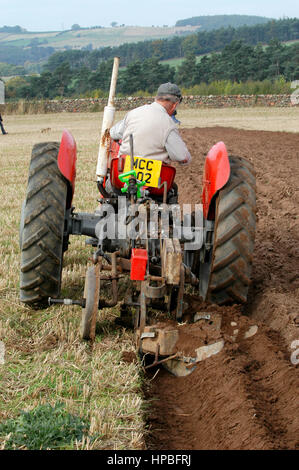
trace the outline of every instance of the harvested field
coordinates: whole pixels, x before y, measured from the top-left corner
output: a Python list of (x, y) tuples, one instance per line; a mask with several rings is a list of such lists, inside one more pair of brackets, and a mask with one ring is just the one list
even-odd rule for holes
[[(180, 203), (190, 202), (190, 194), (198, 188), (194, 202), (200, 203), (200, 190), (204, 156), (212, 145), (221, 139), (225, 142), (231, 155), (239, 155), (248, 158), (254, 165), (257, 175), (258, 218), (254, 262), (253, 280), (247, 305), (243, 309), (243, 313), (260, 328), (254, 337), (244, 340), (238, 337), (236, 342), (227, 343), (223, 351), (201, 363), (192, 374), (185, 378), (176, 378), (161, 369), (146, 390), (146, 395), (153, 405), (149, 418), (150, 433), (146, 444), (153, 449), (293, 449), (299, 446), (298, 388), (299, 384), (298, 369), (290, 360), (292, 342), (299, 339), (299, 312), (298, 308), (299, 294), (298, 268), (299, 264), (298, 183), (299, 134), (249, 131), (218, 127), (208, 128), (182, 129), (182, 135), (194, 155), (187, 182), (182, 170), (178, 168)], [(240, 308), (218, 307), (227, 321), (239, 322)], [(194, 306), (194, 312), (207, 311), (206, 306), (199, 303)]]
[[(29, 161), (32, 145), (37, 142), (59, 140), (63, 127), (70, 129), (78, 144), (78, 166), (74, 205), (78, 211), (90, 211), (95, 207), (97, 192), (94, 180), (100, 119), (99, 114), (19, 116), (4, 117), (8, 136), (0, 136), (0, 166), (2, 174), (0, 212), (2, 220), (0, 247), (2, 262), (0, 266), (0, 339), (6, 346), (5, 364), (0, 366), (0, 423), (9, 418), (15, 418), (22, 409), (31, 410), (42, 403), (64, 402), (68, 411), (85, 419), (90, 423), (90, 433), (98, 438), (72, 444), (71, 448), (88, 449), (254, 449), (298, 449), (298, 366), (291, 362), (292, 342), (299, 340), (298, 219), (298, 170), (299, 142), (297, 110), (268, 110), (265, 119), (255, 120), (252, 112), (251, 126), (269, 128), (269, 116), (275, 130), (290, 128), (294, 133), (235, 129), (230, 127), (215, 127), (215, 110), (205, 110), (205, 114), (196, 120), (184, 111), (180, 112), (183, 128), (181, 132), (193, 156), (191, 168), (178, 169), (177, 177), (181, 203), (188, 203), (192, 192), (192, 203), (200, 202), (201, 182), (204, 157), (211, 146), (219, 140), (225, 141), (230, 154), (244, 156), (253, 163), (257, 174), (258, 217), (253, 277), (248, 304), (244, 307), (217, 308), (223, 313), (226, 326), (232, 321), (259, 325), (258, 333), (252, 338), (227, 342), (223, 351), (198, 365), (194, 373), (185, 378), (175, 378), (162, 369), (153, 371), (143, 385), (144, 397), (141, 387), (143, 381), (139, 364), (136, 360), (131, 332), (115, 326), (118, 309), (102, 311), (96, 344), (93, 350), (79, 340), (80, 308), (55, 306), (37, 313), (18, 302), (19, 270), (18, 228), (21, 204), (25, 194)], [(80, 298), (83, 290), (85, 268), (90, 251), (82, 238), (74, 237), (65, 258), (62, 295)], [(222, 110), (222, 125), (247, 126), (247, 110), (232, 123), (227, 110)], [(192, 308), (196, 311), (206, 311), (208, 307), (195, 299)], [(142, 399), (148, 411), (145, 431)], [(6, 443), (0, 439), (0, 448)]]
[[(78, 154), (75, 205), (79, 211), (94, 210), (98, 194), (95, 182), (95, 164), (96, 160), (99, 122), (92, 121), (92, 139), (86, 129), (84, 120), (60, 116), (32, 116), (5, 120), (8, 135), (0, 136), (1, 202), (0, 206), (1, 224), (0, 251), (1, 256), (0, 271), (0, 340), (5, 344), (5, 363), (0, 365), (0, 426), (9, 419), (16, 420), (23, 409), (30, 412), (40, 405), (63, 403), (67, 412), (78, 417), (88, 423), (88, 438), (65, 444), (59, 448), (78, 449), (139, 449), (143, 447), (142, 379), (139, 364), (123, 362), (122, 351), (135, 351), (132, 332), (115, 326), (114, 321), (119, 314), (118, 309), (103, 309), (97, 327), (97, 337), (93, 348), (86, 342), (82, 342), (79, 337), (81, 309), (77, 307), (66, 308), (58, 306), (36, 311), (19, 302), (19, 229), (21, 205), (25, 196), (31, 150), (35, 142), (59, 141), (64, 127), (69, 128), (77, 140)], [(71, 245), (64, 257), (62, 296), (77, 298), (82, 297), (86, 267), (92, 250), (84, 245), (84, 237), (73, 237)], [(7, 445), (0, 431), (0, 449)]]
[(183, 109), (178, 111), (178, 119), (182, 119), (182, 127), (186, 128), (203, 127), (212, 127), (221, 126), (250, 130), (278, 131), (299, 132), (299, 107), (285, 108), (248, 107), (250, 108), (232, 108), (210, 109)]

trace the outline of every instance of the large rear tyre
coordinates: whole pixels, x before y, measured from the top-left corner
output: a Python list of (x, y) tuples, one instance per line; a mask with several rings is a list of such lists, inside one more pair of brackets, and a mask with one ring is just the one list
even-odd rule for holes
[(62, 264), (63, 260), (64, 230), (68, 183), (57, 166), (57, 158), (59, 150), (59, 143), (51, 142), (36, 144), (33, 148), (29, 171), (26, 199), (22, 207), (20, 234), (21, 262), (20, 279), (20, 300), (27, 304), (44, 304), (49, 297), (58, 297), (60, 293)]
[(251, 276), (255, 234), (256, 216), (255, 174), (252, 166), (245, 158), (230, 156), (231, 173), (229, 181), (219, 192), (215, 201), (215, 219), (212, 243), (212, 248), (203, 252), (203, 261), (200, 265), (200, 295), (206, 300), (219, 305), (233, 303), (246, 303)]

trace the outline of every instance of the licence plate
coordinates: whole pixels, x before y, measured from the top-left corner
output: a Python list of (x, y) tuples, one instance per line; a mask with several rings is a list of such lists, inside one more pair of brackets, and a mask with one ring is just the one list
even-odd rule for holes
[[(159, 181), (161, 170), (162, 164), (162, 160), (156, 160), (140, 157), (134, 157), (134, 169), (136, 172), (136, 176), (137, 180), (144, 182), (144, 186), (153, 187), (157, 188), (159, 185)], [(124, 172), (128, 172), (131, 168), (130, 157), (131, 156), (127, 155), (125, 161)]]

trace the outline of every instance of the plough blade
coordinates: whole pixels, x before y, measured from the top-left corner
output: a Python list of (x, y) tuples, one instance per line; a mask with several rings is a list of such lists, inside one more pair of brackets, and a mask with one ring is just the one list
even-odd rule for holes
[(188, 375), (194, 371), (198, 363), (210, 357), (219, 353), (223, 349), (224, 345), (224, 340), (200, 347), (195, 350), (196, 353), (196, 357), (188, 357), (190, 358), (183, 357), (179, 357), (168, 361), (163, 363), (163, 366), (170, 372), (174, 375), (178, 377), (183, 377)]

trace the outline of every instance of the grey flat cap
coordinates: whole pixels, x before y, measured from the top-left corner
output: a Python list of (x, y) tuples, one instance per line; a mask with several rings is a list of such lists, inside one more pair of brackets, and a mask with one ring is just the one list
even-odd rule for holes
[(180, 100), (181, 100), (182, 96), (180, 88), (175, 84), (169, 82), (160, 85), (157, 91), (157, 97), (167, 95), (172, 95), (176, 97)]

